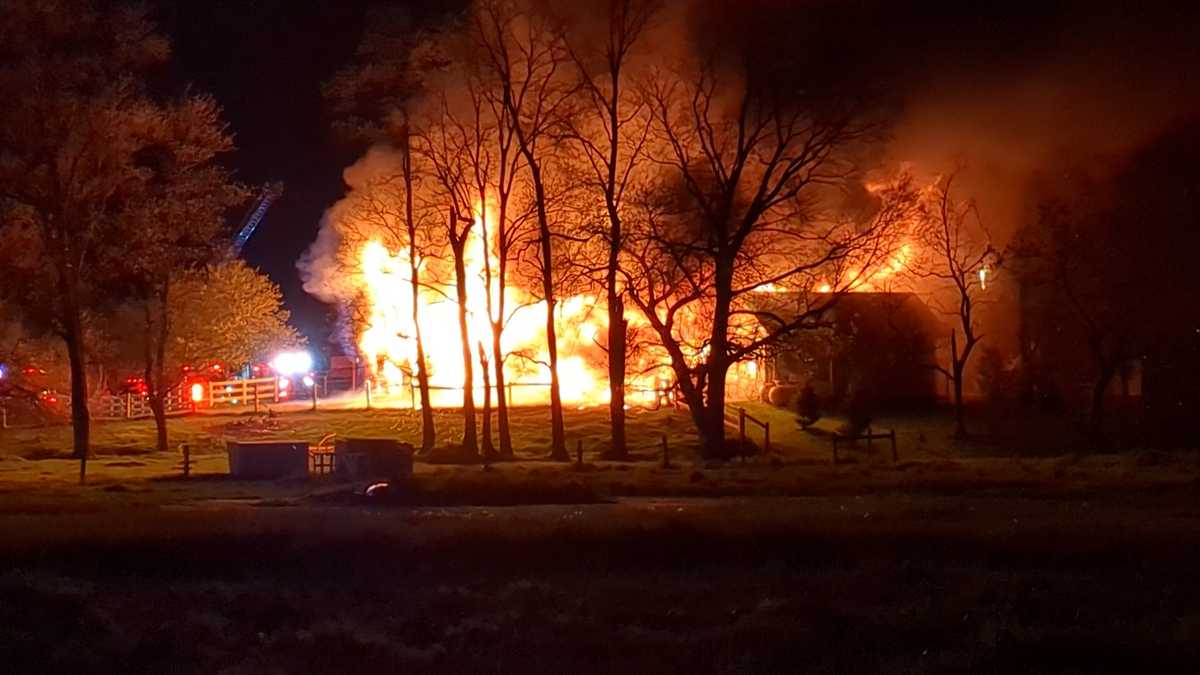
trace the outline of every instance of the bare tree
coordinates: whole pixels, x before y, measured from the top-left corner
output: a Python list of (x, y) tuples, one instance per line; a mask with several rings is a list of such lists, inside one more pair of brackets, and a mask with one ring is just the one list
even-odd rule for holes
[(472, 122), (459, 120), (444, 96), (439, 107), (441, 121), (428, 123), (422, 142), (422, 151), (429, 163), (431, 173), (439, 187), (432, 199), (430, 209), (444, 208), (445, 233), (452, 258), (455, 298), (457, 304), (463, 364), (463, 409), (464, 431), (460, 445), (465, 453), (474, 454), (479, 451), (478, 435), (474, 397), (474, 350), (471, 338), (469, 320), (468, 272), (466, 268), (467, 249), (476, 221), (473, 204), (476, 188), (474, 179), (476, 162), (473, 147), (474, 127)]
[(557, 301), (554, 273), (553, 233), (549, 220), (547, 181), (544, 171), (553, 132), (561, 125), (561, 113), (571, 97), (571, 90), (564, 85), (560, 70), (567, 57), (559, 27), (545, 15), (527, 10), (516, 0), (480, 0), (473, 9), (470, 19), (471, 31), (483, 63), (489, 68), (531, 184), (537, 226), (538, 260), (541, 276), (541, 291), (546, 307), (546, 339), (550, 373), (551, 435), (551, 457), (564, 461), (569, 458), (566, 448), (558, 364), (558, 352), (555, 313)]
[(607, 0), (605, 18), (600, 23), (605, 29), (604, 37), (587, 33), (578, 39), (566, 39), (566, 45), (579, 81), (580, 109), (567, 122), (567, 136), (580, 151), (587, 188), (601, 197), (606, 225), (596, 233), (605, 246), (601, 285), (605, 292), (607, 315), (607, 348), (610, 401), (611, 458), (623, 459), (628, 456), (625, 428), (625, 390), (628, 329), (620, 278), (621, 252), (624, 242), (623, 215), (625, 196), (643, 161), (651, 117), (644, 99), (628, 82), (634, 50), (661, 4), (658, 0)]
[[(666, 352), (681, 394), (700, 433), (705, 456), (720, 457), (729, 454), (724, 442), (724, 411), (729, 367), (790, 333), (820, 324), (822, 315), (870, 269), (892, 253), (891, 230), (911, 213), (913, 198), (906, 180), (884, 192), (880, 209), (867, 222), (852, 223), (821, 217), (819, 188), (844, 181), (854, 168), (845, 156), (856, 143), (870, 138), (875, 127), (861, 118), (855, 101), (809, 100), (804, 92), (766, 85), (769, 78), (759, 78), (757, 85), (724, 77), (711, 61), (683, 74), (660, 73), (649, 89), (654, 118), (652, 158), (665, 174), (638, 233), (626, 246), (631, 262), (626, 272), (628, 295), (657, 334)], [(766, 291), (782, 284), (794, 290), (785, 300), (765, 301)], [(823, 278), (829, 292), (812, 293)]]
[[(513, 452), (509, 423), (504, 368), (507, 358), (502, 347), (503, 332), (508, 319), (507, 292), (509, 264), (514, 258), (523, 233), (524, 218), (514, 209), (514, 191), (520, 160), (509, 112), (496, 88), (488, 86), (490, 81), (481, 71), (479, 61), (467, 60), (461, 67), (464, 106), (468, 109), (466, 123), (458, 123), (458, 133), (466, 142), (464, 155), (470, 165), (472, 185), (478, 205), (476, 217), (483, 265), (483, 286), (485, 290), (485, 307), (490, 331), (492, 355), (489, 362), (494, 365), (497, 418), (500, 447), (498, 452), (493, 449), (490, 434), (490, 375), (485, 372), (485, 429), (484, 452), (490, 459), (495, 457), (512, 458)], [(480, 367), (488, 368), (489, 360), (480, 352)]]
[(956, 426), (955, 437), (967, 438), (963, 397), (964, 377), (968, 362), (975, 348), (984, 337), (979, 331), (977, 311), (990, 280), (1000, 262), (1000, 256), (992, 245), (990, 235), (982, 224), (973, 201), (956, 201), (951, 191), (955, 177), (951, 175), (935, 183), (928, 197), (926, 212), (917, 230), (915, 259), (909, 266), (909, 273), (918, 280), (932, 282), (919, 285), (919, 290), (933, 308), (954, 320), (950, 335), (950, 360), (948, 366), (934, 364), (934, 368), (952, 381)]
[(447, 57), (439, 48), (436, 20), (443, 11), (435, 7), (429, 7), (425, 15), (411, 10), (380, 6), (371, 10), (366, 31), (358, 48), (355, 61), (324, 86), (324, 94), (334, 105), (339, 124), (351, 137), (370, 143), (384, 143), (396, 147), (400, 153), (399, 179), (402, 190), (390, 190), (395, 205), (383, 207), (389, 211), (402, 206), (403, 235), (392, 238), (395, 244), (407, 249), (412, 299), (412, 318), (416, 356), (412, 368), (418, 386), (422, 419), (422, 452), (431, 452), (437, 442), (431, 401), (428, 366), (420, 319), (422, 280), (420, 260), (426, 253), (419, 242), (429, 233), (428, 223), (414, 209), (414, 195), (419, 190), (420, 174), (425, 170), (414, 163), (414, 142), (419, 134), (414, 128), (414, 111), (426, 95), (430, 78), (447, 66)]
[(422, 416), (422, 452), (431, 452), (436, 442), (436, 433), (431, 402), (429, 369), (421, 327), (424, 284), (422, 260), (433, 257), (439, 250), (441, 242), (436, 232), (441, 227), (428, 212), (415, 208), (419, 166), (414, 165), (413, 139), (406, 121), (397, 136), (402, 146), (395, 150), (379, 150), (376, 156), (385, 156), (385, 169), (371, 176), (349, 194), (338, 222), (342, 251), (338, 261), (339, 267), (348, 272), (357, 268), (360, 263), (358, 255), (363, 245), (370, 241), (377, 241), (390, 251), (404, 251), (408, 267), (408, 287), (411, 294), (411, 318), (413, 334), (399, 336), (413, 341), (415, 348), (415, 361), (409, 365), (417, 382)]
[(503, 331), (515, 308), (508, 307), (507, 292), (510, 265), (516, 258), (522, 242), (527, 238), (528, 213), (519, 207), (516, 199), (517, 179), (521, 157), (516, 145), (515, 127), (511, 122), (509, 109), (504, 103), (503, 94), (481, 82), (479, 91), (491, 117), (490, 128), (494, 143), (495, 172), (493, 189), (496, 218), (494, 222), (487, 218), (486, 209), (481, 224), (481, 236), (485, 244), (485, 283), (488, 290), (487, 305), (492, 342), (492, 364), (494, 368), (499, 443), (499, 453), (502, 458), (512, 459), (513, 451), (509, 422), (505, 367), (508, 355), (502, 349)]
[(402, 176), (404, 187), (404, 225), (408, 250), (413, 329), (416, 352), (416, 362), (413, 366), (418, 383), (422, 420), (422, 453), (432, 452), (436, 441), (436, 436), (430, 392), (429, 374), (421, 325), (420, 301), (421, 291), (419, 228), (414, 209), (415, 174), (413, 164), (412, 135), (406, 108), (403, 113), (404, 120), (400, 137), (401, 146)]

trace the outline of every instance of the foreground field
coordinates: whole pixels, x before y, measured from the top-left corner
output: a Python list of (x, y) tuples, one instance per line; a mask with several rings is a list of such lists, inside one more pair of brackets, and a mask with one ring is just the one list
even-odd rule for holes
[[(658, 673), (823, 672), (1029, 673), (1192, 672), (1200, 651), (1200, 511), (1200, 457), (1195, 453), (1064, 454), (991, 443), (952, 444), (945, 421), (936, 417), (880, 421), (899, 432), (900, 462), (879, 446), (849, 450), (839, 465), (830, 462), (828, 419), (814, 432), (801, 432), (786, 413), (751, 405), (750, 412), (772, 423), (772, 452), (722, 465), (699, 462), (688, 418), (670, 411), (636, 412), (629, 422), (636, 457), (630, 462), (601, 461), (607, 424), (602, 410), (571, 411), (567, 421), (571, 445), (583, 440), (584, 464), (547, 462), (545, 409), (516, 410), (517, 460), (488, 467), (418, 464), (407, 506), (363, 497), (361, 487), (324, 480), (261, 482), (229, 480), (223, 446), (231, 438), (296, 438), (315, 442), (327, 434), (415, 438), (417, 421), (410, 411), (291, 412), (268, 418), (200, 415), (171, 421), (174, 441), (191, 443), (197, 463), (189, 480), (180, 477), (179, 454), (152, 452), (150, 423), (99, 423), (88, 485), (77, 485), (77, 462), (63, 456), (69, 434), (62, 428), (8, 430), (0, 434), (0, 661), (8, 672), (336, 673), (388, 672)], [(452, 438), (457, 416), (441, 411), (439, 432)], [(659, 444), (665, 434), (672, 448), (671, 467), (662, 466)]]
[(798, 499), (632, 500), (589, 506), (428, 509), (257, 507), (227, 503), (132, 512), (0, 517), (0, 658), (8, 672), (332, 673), (392, 672), (661, 673), (828, 672), (1021, 673), (1192, 672), (1200, 651), (1200, 522), (1192, 493), (1081, 499), (922, 496), (824, 497)]

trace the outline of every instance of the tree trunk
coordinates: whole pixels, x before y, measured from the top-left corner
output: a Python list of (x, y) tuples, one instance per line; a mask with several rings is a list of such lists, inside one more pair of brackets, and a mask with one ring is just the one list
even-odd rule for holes
[(502, 333), (502, 323), (495, 321), (492, 325), (492, 341), (493, 362), (495, 373), (495, 387), (497, 398), (497, 423), (500, 446), (499, 451), (499, 456), (504, 459), (511, 459), (513, 455), (513, 448), (509, 426), (507, 393), (503, 368), (504, 358), (501, 341)]
[(422, 453), (428, 453), (433, 450), (436, 440), (436, 433), (431, 403), (429, 381), (419, 315), (420, 299), (420, 290), (418, 256), (418, 248), (416, 240), (416, 225), (413, 213), (413, 178), (411, 166), (411, 148), (409, 128), (407, 120), (407, 109), (403, 109), (405, 120), (402, 132), (402, 165), (405, 188), (405, 223), (408, 236), (412, 302), (412, 319), (414, 324), (417, 358), (415, 367), (420, 395), (422, 423)]
[[(452, 243), (456, 280), (456, 289), (464, 374), (463, 383), (463, 412), (464, 430), (461, 443), (464, 450), (473, 453), (478, 451), (476, 420), (476, 413), (473, 395), (473, 365), (474, 357), (471, 350), (467, 308), (468, 303), (464, 255), (465, 235), (462, 239)], [(452, 214), (451, 219), (456, 218), (458, 214)]]
[[(421, 452), (427, 453), (432, 451), (436, 442), (436, 433), (431, 401), (429, 380), (426, 365), (426, 359), (419, 324), (416, 324), (416, 333), (417, 365), (416, 369), (420, 399), (422, 424), (422, 437)], [(417, 319), (417, 313), (416, 304), (414, 301), (414, 323)], [(414, 294), (416, 291), (416, 285), (414, 281)]]
[(491, 386), (488, 361), (486, 356), (486, 352), (482, 343), (477, 343), (481, 372), (483, 380), (483, 390), (484, 396), (482, 420), (482, 442), (481, 447), (483, 456), (489, 461), (497, 459), (497, 453), (492, 441), (491, 434)]
[(165, 408), (165, 394), (162, 392), (155, 392), (149, 396), (148, 402), (154, 417), (156, 428), (156, 447), (159, 452), (166, 452), (168, 447), (168, 435), (167, 420)]
[(955, 363), (953, 369), (953, 384), (956, 427), (954, 437), (960, 439), (966, 439), (969, 435), (965, 423), (965, 412), (963, 398), (963, 374), (964, 370), (961, 364)]
[(702, 454), (705, 459), (725, 459), (732, 456), (726, 444), (724, 419), (727, 373), (727, 365), (710, 360), (710, 370), (708, 374), (707, 393), (703, 424), (701, 428)]
[(417, 378), (420, 399), (422, 426), (422, 432), (421, 453), (428, 453), (433, 450), (436, 440), (436, 434), (431, 403), (429, 379), (426, 364), (426, 359), (419, 319), (419, 308), (420, 304), (418, 268), (414, 258), (415, 250), (410, 249), (411, 271), (412, 317), (415, 329), (416, 357), (415, 371)]
[[(549, 356), (551, 407), (552, 437), (551, 458), (560, 461), (569, 461), (569, 456), (566, 449), (565, 442), (564, 420), (557, 363), (558, 363), (554, 311), (555, 303), (552, 298), (548, 298), (546, 314), (547, 346)], [(551, 283), (547, 281), (543, 284), (548, 287)], [(549, 275), (548, 270), (545, 275)]]
[(702, 434), (704, 456), (710, 458), (727, 458), (730, 454), (725, 446), (724, 411), (726, 395), (727, 372), (729, 365), (727, 361), (728, 334), (733, 295), (733, 261), (729, 254), (718, 255), (715, 266), (714, 283), (715, 298), (713, 321), (710, 337), (706, 391), (706, 417)]
[[(503, 368), (505, 360), (502, 350), (502, 338), (505, 316), (505, 299), (508, 244), (505, 228), (508, 194), (504, 187), (504, 174), (502, 170), (498, 192), (499, 202), (499, 215), (494, 232), (497, 236), (497, 268), (494, 276), (491, 258), (491, 246), (486, 209), (487, 199), (486, 184), (480, 184), (479, 197), (481, 207), (480, 234), (483, 241), (486, 296), (486, 306), (491, 337), (491, 350), (495, 371), (497, 414), (500, 448), (497, 458), (511, 459), (513, 455)], [(484, 372), (485, 395), (490, 397), (490, 385), (484, 347), (479, 343), (480, 359)], [(489, 434), (486, 444), (486, 450), (492, 450)], [(496, 284), (493, 291), (493, 280)]]
[(1104, 424), (1106, 417), (1106, 392), (1116, 372), (1116, 367), (1108, 363), (1102, 363), (1092, 389), (1091, 404), (1089, 412), (1089, 434), (1093, 442), (1097, 445), (1097, 449), (1104, 449), (1107, 445), (1107, 440), (1104, 431)]
[(952, 378), (956, 426), (954, 437), (960, 439), (965, 439), (968, 435), (965, 425), (965, 416), (963, 400), (963, 377), (965, 369), (965, 353), (960, 361), (958, 352), (957, 333), (952, 330), (951, 334)]
[[(170, 336), (169, 323), (169, 280), (165, 279), (160, 282), (158, 296), (159, 314), (157, 326), (148, 325), (148, 338), (153, 334), (152, 327), (158, 328), (152, 352), (148, 351), (146, 378), (151, 408), (156, 423), (157, 451), (162, 452), (168, 451), (168, 437), (165, 401), (168, 390), (165, 368), (166, 346)], [(148, 306), (148, 323), (153, 324), (150, 318)]]
[(538, 167), (527, 154), (535, 190), (535, 198), (538, 221), (543, 293), (546, 304), (546, 338), (551, 382), (550, 386), (552, 435), (551, 458), (560, 461), (570, 461), (565, 442), (564, 422), (558, 368), (557, 341), (555, 319), (556, 296), (554, 286), (551, 235), (545, 201), (544, 187)]
[[(621, 117), (619, 112), (621, 77), (621, 60), (613, 58), (610, 62), (610, 73), (612, 94), (607, 111), (609, 132), (609, 157), (606, 165), (605, 200), (609, 218), (609, 246), (605, 281), (607, 296), (608, 318), (608, 364), (609, 368), (611, 456), (616, 459), (628, 459), (625, 431), (625, 384), (627, 328), (622, 297), (617, 287), (621, 249), (623, 240), (622, 223), (617, 201), (617, 165), (620, 149), (620, 133)], [(610, 14), (610, 22), (617, 16)]]
[(88, 389), (81, 321), (79, 316), (69, 314), (64, 318), (66, 323), (65, 340), (68, 354), (71, 383), (71, 412), (74, 454), (80, 461), (80, 484), (86, 481), (86, 466), (90, 442), (90, 421), (88, 407)]
[(627, 322), (624, 317), (624, 308), (620, 293), (616, 290), (617, 263), (616, 248), (611, 246), (608, 272), (606, 277), (608, 310), (608, 367), (610, 398), (610, 419), (611, 447), (608, 455), (613, 459), (628, 459), (628, 452), (625, 433), (625, 387)]

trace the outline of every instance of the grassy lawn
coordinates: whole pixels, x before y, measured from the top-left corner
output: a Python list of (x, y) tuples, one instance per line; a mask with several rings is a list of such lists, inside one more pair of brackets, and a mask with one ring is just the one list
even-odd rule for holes
[[(814, 495), (904, 492), (971, 494), (1005, 491), (1048, 495), (1105, 493), (1193, 487), (1200, 482), (1200, 454), (1135, 453), (1091, 455), (1033, 452), (984, 441), (961, 444), (950, 440), (951, 420), (938, 415), (880, 419), (875, 427), (896, 430), (901, 461), (893, 463), (886, 442), (842, 451), (840, 464), (832, 465), (829, 436), (841, 420), (824, 418), (812, 430), (800, 430), (789, 412), (758, 403), (746, 403), (748, 413), (771, 424), (771, 452), (719, 465), (697, 460), (698, 440), (686, 412), (631, 410), (628, 431), (634, 462), (601, 461), (608, 442), (606, 409), (567, 410), (566, 424), (569, 449), (583, 442), (584, 466), (546, 461), (549, 438), (548, 411), (543, 408), (516, 408), (511, 417), (517, 460), (490, 467), (416, 464), (421, 499), (443, 504), (492, 504), (591, 501), (627, 496), (689, 496)], [(203, 414), (170, 420), (171, 442), (191, 444), (194, 478), (181, 481), (181, 454), (153, 452), (153, 425), (150, 421), (98, 422), (93, 427), (94, 458), (89, 462), (89, 485), (77, 487), (78, 463), (67, 456), (71, 430), (64, 426), (0, 431), (0, 513), (117, 508), (209, 500), (261, 500), (291, 503), (345, 493), (351, 488), (325, 480), (261, 482), (228, 480), (224, 443), (230, 439), (298, 439), (315, 443), (326, 435), (397, 438), (414, 442), (419, 436), (419, 417), (410, 410), (285, 411), (271, 416)], [(450, 442), (461, 432), (461, 418), (453, 411), (437, 411), (439, 439)], [(668, 437), (672, 467), (661, 467), (661, 438)], [(748, 424), (748, 435), (761, 446), (761, 430)]]
[[(203, 414), (172, 418), (169, 423), (172, 446), (188, 443), (197, 454), (223, 451), (227, 439), (299, 439), (314, 443), (330, 433), (343, 437), (392, 438), (416, 442), (420, 441), (420, 415), (410, 410), (378, 409), (339, 409), (314, 411), (295, 409), (266, 416), (247, 413)], [(1037, 438), (1037, 448), (1028, 440), (1019, 447), (998, 445), (985, 437), (969, 442), (952, 441), (953, 422), (947, 414), (931, 413), (918, 415), (878, 417), (873, 426), (879, 430), (895, 429), (903, 457), (913, 458), (979, 456), (994, 454), (1006, 456), (1062, 455), (1071, 447), (1062, 429), (1047, 430)], [(756, 419), (770, 423), (772, 449), (787, 457), (818, 460), (830, 456), (830, 436), (844, 420), (837, 416), (824, 417), (808, 430), (801, 430), (791, 412), (758, 402), (734, 403)], [(627, 433), (632, 453), (642, 458), (661, 457), (661, 437), (667, 436), (673, 456), (684, 458), (694, 455), (700, 443), (687, 413), (670, 409), (656, 410), (631, 409), (627, 416)], [(71, 427), (62, 424), (0, 431), (0, 456), (37, 460), (69, 457), (71, 444)], [(153, 455), (154, 426), (151, 420), (131, 421), (97, 421), (92, 424), (92, 452), (98, 457)], [(565, 410), (567, 439), (572, 455), (580, 441), (587, 455), (599, 454), (608, 448), (608, 416), (606, 407)], [(532, 457), (548, 451), (550, 440), (548, 410), (541, 407), (517, 407), (509, 410), (514, 446), (520, 455)], [(462, 418), (456, 410), (436, 410), (435, 419), (439, 442), (450, 442), (462, 434)], [(747, 436), (761, 447), (764, 433), (756, 424), (747, 423)]]

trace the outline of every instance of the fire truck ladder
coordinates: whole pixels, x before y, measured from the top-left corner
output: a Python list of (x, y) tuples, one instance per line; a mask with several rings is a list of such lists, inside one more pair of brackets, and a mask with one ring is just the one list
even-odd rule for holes
[(249, 211), (244, 219), (241, 227), (233, 242), (233, 250), (235, 255), (239, 255), (272, 204), (282, 194), (284, 185), (280, 180), (268, 184), (264, 187), (253, 209)]

